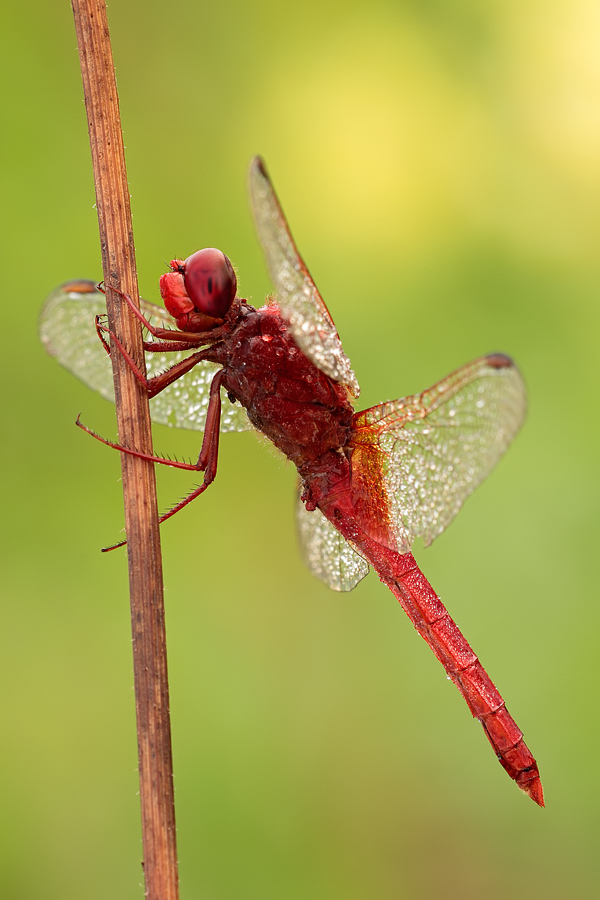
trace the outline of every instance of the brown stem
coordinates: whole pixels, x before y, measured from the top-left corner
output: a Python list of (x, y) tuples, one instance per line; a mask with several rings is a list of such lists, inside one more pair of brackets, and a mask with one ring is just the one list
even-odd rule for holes
[[(173, 787), (161, 554), (154, 468), (150, 462), (127, 454), (121, 454), (129, 569), (145, 880), (148, 900), (177, 900), (178, 890)], [(126, 293), (139, 303), (128, 187), (114, 69), (104, 0), (72, 0), (82, 73), (92, 155), (109, 323), (109, 327), (136, 360), (143, 360), (141, 325), (113, 288)], [(119, 442), (151, 455), (152, 447), (148, 396), (119, 352), (112, 353)]]

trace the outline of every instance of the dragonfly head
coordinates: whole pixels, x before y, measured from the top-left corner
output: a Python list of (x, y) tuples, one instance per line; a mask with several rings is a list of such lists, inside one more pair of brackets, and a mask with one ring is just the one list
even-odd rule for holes
[(230, 261), (219, 249), (207, 248), (190, 255), (185, 261), (175, 259), (171, 263), (171, 272), (161, 276), (160, 289), (166, 308), (176, 320), (180, 330), (196, 332), (207, 331), (221, 324), (236, 297), (237, 283), (236, 276)]

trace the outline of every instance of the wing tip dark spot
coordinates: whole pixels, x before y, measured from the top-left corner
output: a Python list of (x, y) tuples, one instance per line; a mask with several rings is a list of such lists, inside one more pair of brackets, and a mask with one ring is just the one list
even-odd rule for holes
[(257, 170), (259, 174), (268, 179), (268, 176), (264, 159), (260, 155), (256, 155), (253, 159), (251, 165), (251, 169)]
[(495, 353), (487, 356), (486, 361), (489, 366), (496, 369), (511, 368), (515, 366), (514, 362), (508, 355), (501, 353)]
[(87, 294), (97, 293), (97, 282), (85, 279), (78, 279), (63, 283), (60, 287), (60, 291), (66, 294), (72, 293)]

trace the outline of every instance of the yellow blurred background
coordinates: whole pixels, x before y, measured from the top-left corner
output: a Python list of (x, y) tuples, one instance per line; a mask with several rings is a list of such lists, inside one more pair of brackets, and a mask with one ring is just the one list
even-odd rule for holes
[[(241, 900), (474, 900), (600, 897), (598, 869), (598, 373), (600, 262), (600, 7), (589, 0), (343, 2), (165, 3), (113, 0), (109, 12), (123, 118), (141, 290), (152, 301), (166, 260), (218, 245), (237, 266), (242, 294), (259, 304), (270, 288), (248, 212), (245, 182), (249, 159), (259, 151), (265, 158), (302, 252), (334, 318), (362, 387), (361, 407), (421, 390), (471, 358), (497, 349), (515, 356), (529, 385), (530, 418), (507, 457), (432, 548), (415, 547), (416, 557), (497, 683), (540, 765), (548, 807), (541, 811), (508, 780), (458, 694), (391, 596), (372, 575), (348, 596), (331, 593), (305, 573), (296, 550), (293, 518), (294, 470), (252, 434), (223, 436), (218, 481), (205, 496), (163, 527), (163, 539), (182, 899)], [(42, 299), (58, 283), (76, 277), (101, 278), (93, 184), (76, 44), (69, 3), (34, 3), (4, 11), (2, 30), (2, 293), (4, 330), (2, 574), (0, 896), (16, 900), (116, 900), (143, 896), (126, 561), (124, 553), (100, 555), (99, 547), (119, 539), (122, 522), (119, 458), (74, 428), (76, 414), (101, 434), (115, 435), (114, 411), (46, 356), (36, 336)], [(155, 444), (161, 452), (196, 456), (200, 437), (156, 427)], [(194, 483), (186, 474), (159, 471), (160, 506), (167, 508)]]

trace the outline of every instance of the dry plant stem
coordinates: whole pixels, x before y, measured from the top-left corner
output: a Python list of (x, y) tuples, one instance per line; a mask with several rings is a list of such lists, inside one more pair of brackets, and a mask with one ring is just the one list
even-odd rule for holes
[[(178, 900), (178, 887), (170, 726), (163, 597), (162, 568), (154, 470), (152, 463), (126, 454), (121, 455), (129, 569), (144, 861), (146, 896), (152, 900)], [(138, 303), (138, 293), (128, 187), (114, 69), (104, 0), (72, 0), (82, 73), (93, 164), (109, 322), (109, 326), (135, 359), (143, 359), (141, 325), (111, 287), (127, 293)], [(148, 397), (119, 352), (112, 353), (119, 439), (122, 444), (152, 454), (152, 445)]]

